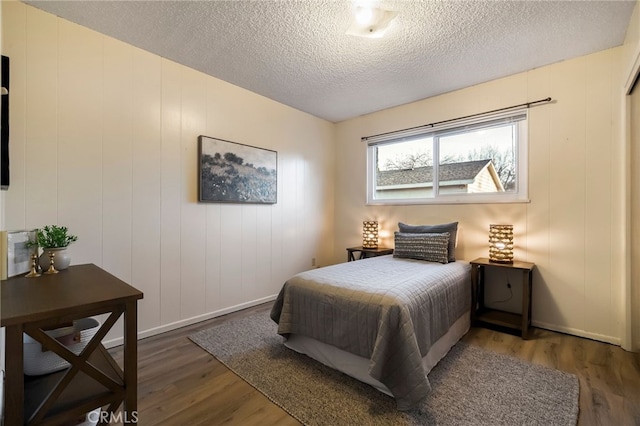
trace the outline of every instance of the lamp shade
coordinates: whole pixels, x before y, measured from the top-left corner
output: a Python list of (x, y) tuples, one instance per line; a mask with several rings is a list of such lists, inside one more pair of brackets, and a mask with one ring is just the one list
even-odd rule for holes
[(497, 225), (491, 224), (489, 234), (489, 259), (491, 262), (502, 263), (513, 263), (513, 225)]
[(378, 221), (363, 221), (363, 248), (378, 248)]

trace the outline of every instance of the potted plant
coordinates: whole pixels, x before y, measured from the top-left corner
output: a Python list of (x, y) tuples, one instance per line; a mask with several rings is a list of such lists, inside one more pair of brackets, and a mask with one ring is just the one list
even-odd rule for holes
[(39, 259), (39, 265), (44, 270), (48, 270), (50, 263), (50, 252), (54, 252), (54, 268), (58, 270), (63, 270), (69, 267), (70, 262), (70, 258), (66, 252), (67, 247), (72, 243), (77, 241), (77, 236), (68, 233), (68, 227), (55, 225), (48, 225), (36, 231), (36, 240), (30, 244), (36, 246), (43, 248), (43, 252)]

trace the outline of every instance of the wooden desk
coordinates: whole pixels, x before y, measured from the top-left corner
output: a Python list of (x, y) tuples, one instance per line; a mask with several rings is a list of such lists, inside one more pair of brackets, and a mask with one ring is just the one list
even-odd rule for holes
[[(137, 300), (143, 298), (143, 293), (96, 266), (92, 264), (72, 266), (56, 275), (43, 275), (37, 278), (14, 277), (1, 283), (1, 294), (0, 325), (6, 327), (5, 425), (57, 424), (76, 419), (97, 408), (107, 406), (108, 411), (115, 413), (119, 406), (124, 403), (122, 415), (129, 420), (137, 418)], [(42, 331), (73, 320), (106, 313), (110, 314), (82, 352), (77, 355)], [(27, 334), (71, 364), (67, 369), (43, 376), (27, 377), (23, 375), (23, 333)], [(120, 368), (103, 346), (100, 341), (123, 313), (124, 315), (124, 369)]]

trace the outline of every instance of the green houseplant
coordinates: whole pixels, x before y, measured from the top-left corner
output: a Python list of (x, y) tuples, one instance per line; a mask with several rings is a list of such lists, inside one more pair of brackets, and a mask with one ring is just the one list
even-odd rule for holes
[(50, 252), (54, 252), (54, 267), (58, 270), (63, 270), (69, 267), (70, 259), (65, 249), (72, 243), (77, 241), (77, 236), (70, 234), (66, 226), (48, 225), (36, 231), (36, 241), (32, 242), (31, 245), (41, 247), (43, 251), (38, 263), (43, 270), (48, 270), (50, 263)]
[(44, 249), (55, 248), (65, 248), (77, 240), (77, 236), (68, 233), (68, 228), (64, 226), (48, 225), (36, 231), (36, 244)]

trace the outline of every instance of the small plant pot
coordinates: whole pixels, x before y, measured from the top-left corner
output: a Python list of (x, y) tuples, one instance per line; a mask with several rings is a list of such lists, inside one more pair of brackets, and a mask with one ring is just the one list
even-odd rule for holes
[(49, 252), (54, 252), (54, 266), (56, 270), (63, 270), (68, 268), (70, 264), (70, 258), (67, 252), (66, 246), (61, 248), (44, 248), (42, 253), (39, 258), (39, 264), (43, 271), (47, 271), (50, 265), (50, 261)]

